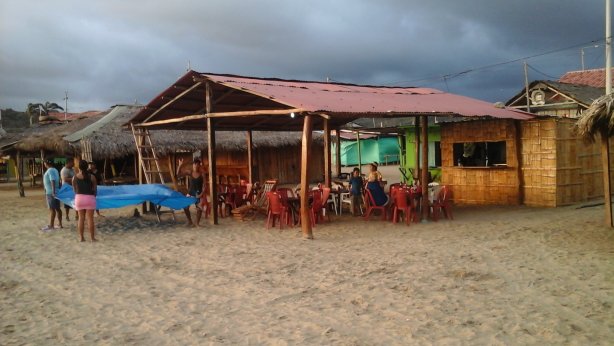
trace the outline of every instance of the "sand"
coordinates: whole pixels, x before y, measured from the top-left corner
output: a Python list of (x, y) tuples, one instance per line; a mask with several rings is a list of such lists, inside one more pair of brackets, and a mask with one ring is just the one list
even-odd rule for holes
[(575, 344), (584, 345), (612, 344), (614, 337), (614, 230), (603, 227), (603, 207), (542, 209), (522, 207), (455, 208), (455, 220), (407, 226), (376, 220), (366, 222), (344, 215), (314, 229), (315, 241), (302, 240), (298, 228), (265, 229), (263, 218), (241, 223), (226, 217), (217, 225), (195, 229), (184, 227), (185, 216), (179, 214), (177, 225), (167, 219), (159, 225), (152, 216), (132, 217), (133, 208), (103, 211), (105, 218), (96, 218), (99, 243), (78, 243), (75, 221), (65, 222), (65, 229), (43, 234), (39, 229), (46, 224), (47, 214), (41, 190), (27, 189), (27, 198), (18, 198), (13, 184), (0, 184), (0, 345), (50, 344), (154, 344), (390, 345), (428, 344), (445, 345)]

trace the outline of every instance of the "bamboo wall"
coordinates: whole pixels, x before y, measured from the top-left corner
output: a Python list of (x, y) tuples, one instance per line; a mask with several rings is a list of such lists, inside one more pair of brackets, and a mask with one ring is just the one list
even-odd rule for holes
[[(526, 205), (553, 207), (567, 205), (589, 200), (603, 196), (603, 182), (600, 143), (588, 143), (579, 138), (574, 131), (575, 119), (547, 118), (522, 122), (522, 167), (524, 182), (524, 199)], [(614, 149), (614, 143), (610, 143), (611, 150)]]
[[(519, 204), (518, 162), (516, 152), (516, 145), (514, 120), (490, 120), (472, 121), (442, 124), (441, 131), (442, 179), (442, 184), (450, 186), (452, 191), (452, 198), (456, 204), (475, 204), (479, 205), (490, 204), (512, 205)], [(455, 165), (453, 155), (453, 143), (484, 142), (487, 141), (506, 141), (506, 155), (507, 167), (459, 167)]]
[[(489, 120), (442, 124), (441, 148), (442, 152), (442, 183), (451, 186), (455, 203), (460, 204), (499, 204), (514, 205), (520, 203), (521, 197), (526, 205), (552, 207), (567, 205), (603, 197), (603, 176), (600, 141), (589, 143), (582, 140), (574, 131), (575, 119), (552, 117), (520, 122), (521, 177), (518, 174), (518, 161), (516, 155), (516, 132), (513, 120)], [(467, 167), (455, 167), (453, 160), (453, 144), (465, 142), (498, 141), (506, 141), (507, 168)], [(613, 172), (611, 179), (614, 189), (614, 160), (610, 160), (610, 165)], [(614, 141), (610, 141), (610, 151), (614, 154)]]

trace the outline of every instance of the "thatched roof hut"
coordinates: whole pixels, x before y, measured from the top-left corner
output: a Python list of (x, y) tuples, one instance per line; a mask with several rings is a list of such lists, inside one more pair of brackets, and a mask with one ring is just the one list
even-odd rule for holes
[(579, 134), (586, 139), (595, 140), (597, 135), (599, 135), (606, 138), (614, 136), (614, 94), (607, 94), (609, 95), (604, 95), (595, 100), (591, 105), (584, 113), (578, 121), (577, 124)]
[(0, 151), (9, 154), (19, 151), (21, 152), (38, 153), (42, 150), (46, 152), (50, 152), (62, 155), (69, 155), (73, 154), (73, 148), (68, 145), (68, 142), (64, 141), (63, 137), (100, 119), (101, 114), (72, 121), (67, 123), (59, 121), (42, 122), (17, 133), (9, 133), (0, 140)]
[[(131, 130), (124, 125), (137, 114), (143, 107), (134, 105), (119, 105), (113, 107), (107, 114), (94, 123), (64, 137), (65, 141), (69, 142), (76, 152), (82, 152), (84, 145), (91, 148), (92, 159), (117, 158), (132, 155), (137, 151)], [(162, 155), (166, 155), (179, 151), (192, 151), (203, 150), (207, 148), (206, 131), (166, 130), (151, 130), (151, 137), (158, 153)], [(253, 132), (253, 148), (264, 147), (281, 147), (300, 144), (301, 134), (297, 132), (261, 132)], [(242, 132), (216, 132), (216, 147), (221, 150), (236, 151), (246, 151), (246, 135)]]

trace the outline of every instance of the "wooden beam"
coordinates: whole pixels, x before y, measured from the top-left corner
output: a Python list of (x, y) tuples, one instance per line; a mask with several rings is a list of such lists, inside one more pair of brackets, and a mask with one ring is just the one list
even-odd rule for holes
[(258, 110), (248, 111), (228, 112), (210, 113), (189, 115), (181, 117), (141, 123), (137, 126), (153, 126), (169, 124), (209, 118), (243, 117), (252, 116), (258, 116), (262, 115), (271, 116), (275, 115), (280, 116), (288, 116), (291, 112), (297, 113), (304, 112), (304, 109), (295, 108), (290, 109), (278, 110)]
[(205, 116), (208, 118), (214, 118), (235, 117), (256, 116), (263, 115), (270, 116), (274, 115), (283, 116), (289, 116), (290, 113), (298, 113), (305, 112), (305, 110), (300, 108), (292, 108), (290, 109), (262, 110), (242, 111), (232, 112), (228, 112), (210, 113)]
[[(215, 145), (216, 147), (215, 138), (215, 123), (213, 118), (207, 118), (208, 154), (208, 170), (209, 176), (210, 198), (210, 202), (212, 210), (211, 215), (211, 224), (216, 225), (218, 224), (218, 204), (217, 183), (216, 160)], [(206, 82), (206, 87), (205, 95), (206, 103), (206, 112), (210, 113), (212, 109), (212, 89), (210, 83)]]
[(253, 185), (253, 141), (252, 132), (253, 131), (249, 130), (246, 132), (247, 136), (247, 145), (248, 167), (248, 182)]
[(17, 185), (19, 192), (20, 197), (25, 197), (25, 193), (23, 183), (23, 159), (19, 150), (18, 152), (17, 150), (16, 157)]
[(308, 207), (309, 203), (308, 197), (309, 189), (309, 181), (308, 177), (311, 145), (312, 143), (312, 116), (308, 114), (304, 118), (304, 122), (302, 138), (301, 178), (301, 184), (300, 182), (301, 189), (300, 200), (301, 210), (300, 208), (301, 225), (303, 238), (309, 239), (313, 239), (313, 236), (311, 224), (310, 211)]
[[(234, 85), (230, 83), (226, 83), (217, 81), (212, 81), (214, 83), (233, 89), (240, 91), (260, 97), (264, 99), (271, 100), (272, 100), (277, 103), (286, 105), (287, 106), (292, 107), (294, 106), (277, 100), (273, 97), (269, 95), (263, 94), (250, 90), (246, 88)], [(195, 82), (196, 81), (211, 81), (210, 79), (206, 77), (194, 77)]]
[(421, 118), (422, 147), (422, 165), (420, 182), (422, 187), (422, 222), (426, 222), (428, 218), (429, 213), (428, 184), (428, 116), (424, 115)]
[(197, 83), (193, 85), (186, 90), (182, 92), (171, 100), (159, 108), (146, 118), (143, 122), (146, 122), (153, 117), (166, 108), (185, 95), (198, 87), (203, 83), (201, 82), (197, 82)]
[(325, 117), (323, 120), (324, 150), (324, 183), (326, 187), (331, 188), (331, 152), (330, 133), (329, 120)]

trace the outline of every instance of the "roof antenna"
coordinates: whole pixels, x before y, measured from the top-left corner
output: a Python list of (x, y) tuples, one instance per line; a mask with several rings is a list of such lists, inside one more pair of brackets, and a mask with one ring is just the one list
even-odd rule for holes
[(65, 103), (64, 116), (65, 114), (64, 121), (67, 121), (68, 101), (68, 91), (65, 91), (65, 97), (64, 99)]
[(191, 69), (191, 64), (190, 60), (188, 60), (187, 69), (187, 71), (190, 71)]

